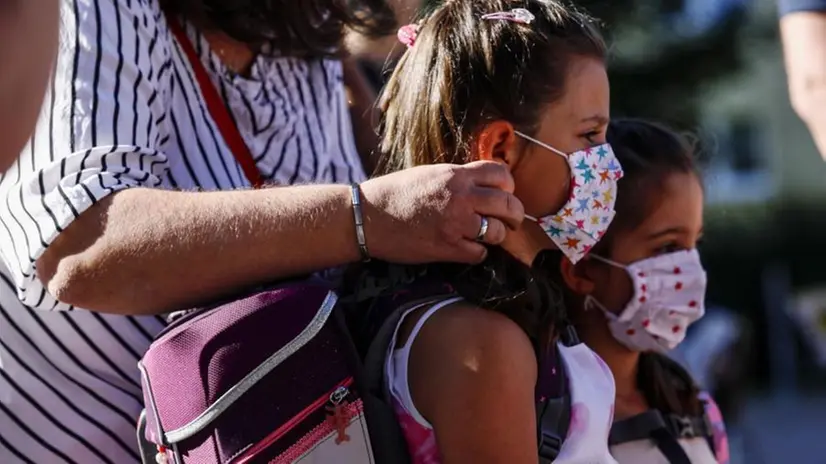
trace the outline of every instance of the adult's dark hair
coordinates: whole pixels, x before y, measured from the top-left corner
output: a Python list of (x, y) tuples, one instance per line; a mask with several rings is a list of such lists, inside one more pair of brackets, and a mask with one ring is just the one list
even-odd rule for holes
[(385, 0), (160, 0), (166, 11), (182, 15), (202, 29), (220, 30), (235, 39), (248, 44), (257, 50), (263, 52), (271, 51), (273, 55), (300, 57), (332, 57), (340, 54), (345, 30), (350, 28), (371, 37), (386, 35), (394, 32), (396, 25), (395, 14)]
[[(616, 215), (605, 236), (593, 250), (605, 257), (611, 249), (613, 237), (638, 227), (656, 205), (664, 182), (673, 174), (691, 174), (699, 177), (694, 158), (695, 147), (684, 137), (663, 125), (639, 120), (613, 120), (608, 127), (607, 138), (626, 174), (618, 184)], [(650, 406), (663, 412), (681, 415), (699, 415), (704, 410), (698, 397), (699, 389), (689, 373), (678, 363), (667, 356), (653, 352), (643, 352), (640, 357), (637, 379), (637, 386)]]
[[(383, 171), (444, 162), (461, 164), (475, 160), (469, 143), (473, 133), (490, 120), (507, 120), (524, 133), (534, 134), (544, 110), (565, 94), (570, 65), (577, 56), (605, 61), (605, 44), (590, 18), (557, 0), (446, 0), (421, 21), (416, 44), (405, 53), (396, 67), (381, 96)], [(443, 264), (430, 266), (430, 273), (440, 273), (467, 300), (479, 306), (499, 311), (509, 316), (537, 343), (548, 340), (551, 329), (563, 312), (560, 289), (543, 272), (540, 266), (528, 267), (499, 247), (491, 247), (486, 262), (476, 266)], [(483, 14), (514, 9), (525, 8), (536, 17), (531, 24), (482, 19)]]

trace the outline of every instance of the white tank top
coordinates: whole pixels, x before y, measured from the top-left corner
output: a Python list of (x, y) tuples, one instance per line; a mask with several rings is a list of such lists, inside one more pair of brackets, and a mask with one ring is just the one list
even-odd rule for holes
[[(570, 347), (557, 344), (566, 369), (571, 394), (572, 414), (568, 435), (554, 464), (617, 464), (609, 452), (608, 445), (608, 436), (613, 419), (613, 410), (615, 390), (613, 377), (607, 365), (583, 343)], [(409, 314), (422, 306), (409, 309), (400, 320), (389, 348), (386, 367), (388, 387), (392, 396), (421, 428), (432, 430), (432, 425), (421, 415), (413, 402), (408, 383), (408, 366), (410, 351), (413, 341), (428, 319), (437, 311), (460, 300), (460, 298), (452, 298), (435, 304), (421, 315), (403, 346), (396, 348), (398, 331), (404, 321)]]

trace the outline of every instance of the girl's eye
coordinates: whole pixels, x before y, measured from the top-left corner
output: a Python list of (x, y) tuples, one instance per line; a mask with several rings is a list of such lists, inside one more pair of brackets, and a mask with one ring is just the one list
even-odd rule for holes
[(600, 134), (600, 132), (595, 130), (594, 131), (590, 131), (580, 136), (585, 139), (589, 144), (594, 145), (597, 143), (595, 140)]
[(580, 137), (584, 139), (592, 146), (598, 145), (604, 143), (605, 143), (605, 128), (595, 128), (580, 135)]
[(655, 250), (656, 255), (666, 254), (684, 250), (684, 247), (674, 242), (669, 243), (665, 244)]

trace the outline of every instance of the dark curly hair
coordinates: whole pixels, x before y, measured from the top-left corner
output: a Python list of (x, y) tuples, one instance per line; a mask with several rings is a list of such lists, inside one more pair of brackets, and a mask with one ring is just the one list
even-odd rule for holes
[(220, 30), (235, 39), (250, 45), (259, 52), (268, 52), (281, 56), (304, 57), (334, 57), (341, 54), (343, 35), (348, 28), (372, 37), (394, 33), (396, 26), (395, 13), (385, 0), (160, 0), (165, 10), (173, 14), (182, 15), (202, 29)]

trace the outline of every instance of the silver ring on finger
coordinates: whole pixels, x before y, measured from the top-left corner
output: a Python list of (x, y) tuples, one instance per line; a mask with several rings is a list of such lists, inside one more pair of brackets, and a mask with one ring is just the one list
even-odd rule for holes
[(478, 241), (483, 241), (486, 234), (488, 230), (489, 225), (489, 221), (486, 217), (482, 216), (481, 219), (481, 223), (479, 231), (476, 237), (477, 242)]

